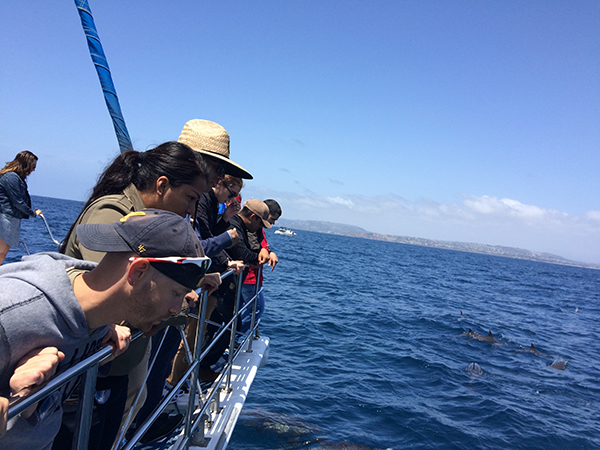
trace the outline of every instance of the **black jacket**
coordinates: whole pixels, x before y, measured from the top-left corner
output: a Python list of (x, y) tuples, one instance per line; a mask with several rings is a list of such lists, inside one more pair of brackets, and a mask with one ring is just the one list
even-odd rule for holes
[[(210, 191), (203, 194), (200, 198), (197, 205), (195, 218), (194, 227), (199, 234), (201, 240), (205, 241), (226, 232), (229, 226), (228, 222), (224, 221), (218, 213), (219, 203), (212, 189)], [(228, 253), (221, 247), (215, 249), (215, 245), (209, 248), (205, 247), (205, 254), (213, 259), (213, 268), (222, 272), (227, 265), (227, 262), (231, 259)]]
[[(246, 264), (258, 263), (258, 251), (253, 250), (248, 237), (249, 233), (242, 219), (238, 214), (230, 219), (230, 229), (234, 227), (237, 231), (240, 239), (238, 243), (227, 251), (234, 260), (241, 260)], [(259, 241), (259, 250), (263, 237), (262, 233), (256, 233)]]

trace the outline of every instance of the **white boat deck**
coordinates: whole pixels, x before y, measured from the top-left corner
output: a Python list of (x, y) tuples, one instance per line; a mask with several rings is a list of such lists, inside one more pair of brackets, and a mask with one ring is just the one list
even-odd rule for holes
[[(233, 361), (230, 388), (228, 392), (223, 392), (223, 387), (219, 393), (219, 411), (210, 411), (210, 419), (204, 429), (204, 443), (193, 442), (189, 449), (206, 450), (221, 450), (226, 448), (228, 444), (249, 391), (259, 368), (265, 365), (268, 359), (269, 337), (262, 337), (252, 342), (252, 352), (246, 352), (248, 343), (244, 344), (244, 348)], [(163, 443), (159, 448), (179, 448), (183, 437), (183, 429), (178, 436)], [(205, 400), (211, 394), (210, 390), (202, 395)], [(196, 413), (200, 412), (199, 408)]]

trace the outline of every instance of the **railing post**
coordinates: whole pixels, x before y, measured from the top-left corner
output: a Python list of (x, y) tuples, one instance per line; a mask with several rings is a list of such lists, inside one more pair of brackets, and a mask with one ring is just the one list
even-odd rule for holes
[(91, 426), (92, 416), (98, 365), (96, 364), (87, 369), (84, 375), (83, 390), (78, 409), (78, 419), (79, 425), (75, 433), (75, 438), (73, 444), (73, 449), (78, 450), (84, 450), (88, 448), (89, 437)]
[(228, 361), (228, 368), (227, 372), (226, 383), (223, 389), (224, 392), (229, 392), (230, 390), (231, 377), (233, 356), (235, 352), (235, 346), (237, 326), (238, 321), (239, 303), (241, 295), (242, 282), (243, 278), (241, 273), (240, 275), (233, 275), (236, 280), (236, 295), (234, 305), (233, 317), (234, 319), (231, 325), (230, 336), (229, 354)]
[(257, 339), (257, 334), (254, 329), (255, 319), (256, 315), (256, 311), (258, 300), (258, 296), (261, 289), (259, 285), (260, 280), (262, 276), (263, 265), (262, 265), (257, 269), (256, 280), (254, 298), (252, 310), (251, 322), (250, 327), (250, 338), (248, 343), (247, 352), (252, 352), (252, 348), (253, 340)]
[[(144, 381), (133, 402), (126, 419), (119, 431), (118, 436), (113, 447), (115, 449), (121, 448), (123, 440), (128, 429), (131, 425), (134, 419), (133, 415), (136, 411), (136, 407), (142, 394), (145, 385), (157, 359), (160, 350), (165, 340), (169, 327), (165, 327), (163, 330), (163, 334), (157, 349), (145, 375)], [(141, 330), (136, 333), (142, 335)], [(137, 338), (141, 340), (141, 336)]]
[[(199, 445), (204, 444), (204, 423), (200, 422), (195, 434), (192, 426), (193, 413), (195, 408), (195, 398), (201, 394), (201, 391), (198, 395), (197, 388), (199, 381), (198, 372), (199, 374), (199, 364), (196, 364), (190, 378), (190, 382), (188, 402), (185, 421), (184, 435), (186, 439), (185, 450), (189, 449), (190, 444)], [(194, 361), (189, 361), (190, 366), (195, 361), (199, 360), (202, 353), (208, 298), (208, 293), (204, 291), (201, 297), (201, 313), (198, 322), (195, 339)]]

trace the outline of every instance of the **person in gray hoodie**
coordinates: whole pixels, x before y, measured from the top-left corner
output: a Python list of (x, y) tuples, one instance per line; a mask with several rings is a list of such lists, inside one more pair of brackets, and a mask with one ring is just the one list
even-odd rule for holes
[[(78, 226), (77, 232), (82, 244), (91, 250), (108, 252), (99, 264), (75, 259), (55, 253), (38, 254), (24, 257), (22, 262), (5, 265), (0, 268), (0, 397), (20, 395), (13, 389), (21, 364), (30, 365), (37, 362), (45, 349), (55, 347), (55, 366), (41, 373), (62, 372), (94, 353), (109, 340), (122, 352), (128, 339), (115, 333), (114, 324), (126, 320), (141, 331), (148, 331), (157, 323), (180, 311), (184, 297), (190, 290), (198, 287), (211, 261), (204, 256), (200, 242), (189, 224), (178, 215), (167, 211), (147, 209), (130, 214), (114, 224), (94, 224)], [(14, 417), (7, 424), (7, 431), (0, 441), (0, 447), (14, 450), (49, 449), (60, 426), (62, 414), (61, 403), (75, 388), (69, 383), (41, 402), (34, 411)], [(4, 421), (0, 416), (0, 431)]]

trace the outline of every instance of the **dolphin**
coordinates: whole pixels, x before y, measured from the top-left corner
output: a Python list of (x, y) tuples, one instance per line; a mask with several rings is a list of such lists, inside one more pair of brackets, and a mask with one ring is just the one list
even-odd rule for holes
[(483, 371), (478, 363), (472, 362), (467, 366), (466, 371), (470, 373), (473, 376), (477, 376), (482, 375)]
[(516, 352), (527, 352), (542, 356), (549, 356), (545, 354), (544, 354), (537, 350), (537, 349), (532, 342), (531, 347), (527, 348), (520, 349), (515, 351)]
[(242, 426), (254, 428), (260, 431), (267, 431), (279, 435), (283, 435), (291, 439), (295, 439), (321, 430), (319, 428), (298, 418), (284, 414), (272, 412), (260, 407), (254, 408), (244, 408), (243, 413), (240, 417), (240, 421)]
[(462, 310), (460, 310), (460, 316), (466, 317), (467, 315), (468, 314), (464, 314)]
[(566, 366), (567, 366), (568, 360), (558, 360), (546, 366), (559, 370), (565, 370)]
[(469, 328), (468, 332), (466, 333), (461, 334), (460, 336), (467, 336), (471, 339), (473, 339), (484, 342), (488, 342), (493, 344), (500, 343), (493, 336), (492, 332), (490, 330), (488, 335), (481, 335), (475, 332)]

